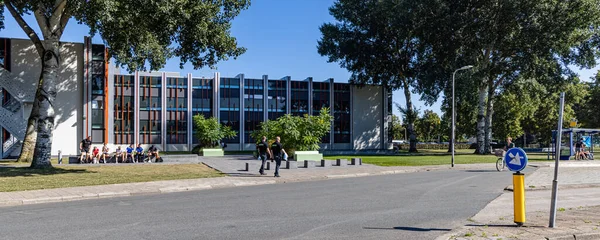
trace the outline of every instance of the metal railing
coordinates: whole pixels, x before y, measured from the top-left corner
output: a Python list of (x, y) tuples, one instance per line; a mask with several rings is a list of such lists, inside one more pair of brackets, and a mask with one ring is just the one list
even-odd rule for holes
[(20, 142), (17, 138), (11, 135), (11, 137), (6, 141), (2, 144), (2, 158), (5, 158), (9, 156), (17, 147)]

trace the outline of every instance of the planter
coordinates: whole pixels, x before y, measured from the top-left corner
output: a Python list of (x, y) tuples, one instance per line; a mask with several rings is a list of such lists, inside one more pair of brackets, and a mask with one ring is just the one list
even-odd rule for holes
[(202, 154), (202, 156), (211, 156), (209, 157), (218, 156), (224, 156), (224, 152), (223, 149), (219, 148), (205, 148), (201, 150)]
[(297, 161), (319, 161), (323, 159), (323, 155), (321, 154), (317, 151), (295, 151), (294, 154), (294, 160)]

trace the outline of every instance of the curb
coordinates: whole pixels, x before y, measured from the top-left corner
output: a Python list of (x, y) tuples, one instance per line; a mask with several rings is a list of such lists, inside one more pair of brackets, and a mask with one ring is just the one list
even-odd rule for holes
[(593, 240), (600, 239), (600, 233), (583, 233), (581, 234), (567, 235), (563, 236), (551, 237), (545, 237), (546, 240)]
[[(558, 189), (561, 190), (571, 189), (592, 188), (600, 188), (600, 184), (566, 184), (560, 185), (559, 183)], [(529, 192), (530, 191), (543, 191), (552, 190), (552, 186), (536, 186), (533, 188), (527, 187), (526, 186), (525, 191)], [(509, 185), (503, 189), (506, 191), (513, 192), (513, 187), (512, 185)]]

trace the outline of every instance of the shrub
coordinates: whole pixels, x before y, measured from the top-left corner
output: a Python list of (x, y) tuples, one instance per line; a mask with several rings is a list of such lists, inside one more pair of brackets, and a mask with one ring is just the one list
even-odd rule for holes
[(319, 145), (323, 136), (324, 136), (330, 131), (331, 123), (333, 120), (328, 108), (322, 108), (318, 116), (314, 116), (306, 114), (302, 117), (287, 114), (275, 120), (271, 120), (260, 124), (258, 130), (253, 131), (251, 135), (258, 143), (264, 135), (271, 140), (277, 136), (281, 136), (281, 141), (289, 155), (292, 156), (294, 151), (314, 151), (319, 149)]
[(193, 116), (193, 121), (196, 132), (195, 134), (199, 142), (197, 146), (191, 152), (197, 153), (203, 148), (214, 148), (219, 146), (219, 142), (223, 139), (229, 139), (235, 137), (237, 134), (237, 132), (232, 130), (229, 126), (221, 125), (216, 118), (212, 117), (207, 119), (202, 115), (198, 114), (198, 115)]

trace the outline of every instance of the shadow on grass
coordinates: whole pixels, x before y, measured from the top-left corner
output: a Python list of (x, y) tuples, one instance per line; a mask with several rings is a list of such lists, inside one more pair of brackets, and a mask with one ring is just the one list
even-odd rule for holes
[(363, 229), (374, 230), (395, 230), (414, 231), (419, 232), (438, 231), (451, 231), (451, 229), (447, 229), (431, 228), (425, 228), (407, 227), (398, 227), (388, 228), (370, 227), (363, 227)]
[(40, 175), (55, 175), (59, 174), (78, 173), (90, 173), (92, 172), (85, 169), (68, 169), (60, 168), (38, 169), (34, 169), (27, 167), (16, 167), (0, 167), (0, 177), (26, 177)]

